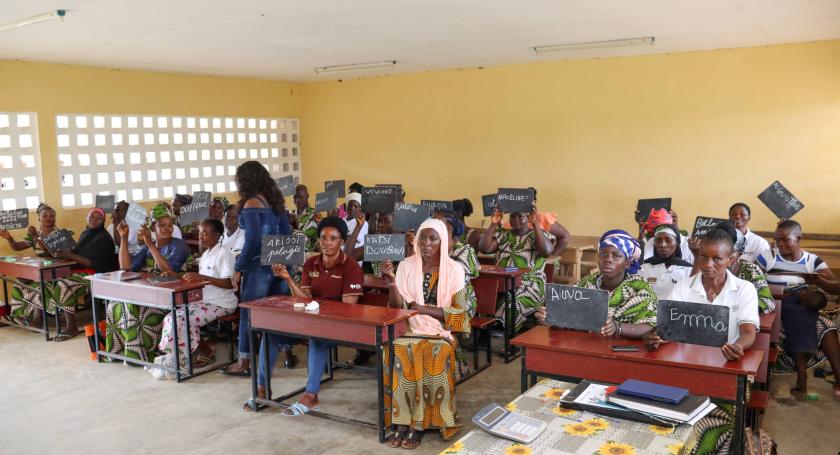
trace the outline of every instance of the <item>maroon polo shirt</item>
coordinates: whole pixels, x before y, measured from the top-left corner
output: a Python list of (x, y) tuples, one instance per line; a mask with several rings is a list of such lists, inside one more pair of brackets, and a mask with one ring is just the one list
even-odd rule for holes
[(301, 289), (310, 289), (312, 297), (337, 301), (341, 301), (343, 296), (361, 296), (363, 292), (363, 274), (362, 270), (356, 261), (348, 260), (344, 252), (340, 252), (339, 260), (332, 268), (326, 269), (321, 254), (311, 257), (304, 263), (301, 284)]

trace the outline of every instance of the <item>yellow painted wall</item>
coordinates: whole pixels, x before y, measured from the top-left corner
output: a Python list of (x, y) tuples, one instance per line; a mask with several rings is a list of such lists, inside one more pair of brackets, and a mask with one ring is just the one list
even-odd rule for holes
[(808, 231), (838, 233), (838, 194), (840, 179), (840, 41), (612, 59), (553, 62), (475, 70), (450, 71), (304, 85), (302, 111), (303, 179), (315, 187), (325, 180), (341, 178), (364, 183), (403, 183), (409, 200), (470, 198), (478, 209), (470, 224), (479, 225), (481, 194), (495, 191), (498, 186), (536, 186), (540, 209), (556, 212), (573, 234), (596, 235), (611, 227), (633, 229), (633, 212), (637, 198), (671, 196), (686, 229), (697, 215), (724, 216), (731, 202), (744, 201), (754, 207), (753, 229), (770, 230), (774, 225), (773, 215), (755, 197), (775, 179), (783, 181), (807, 206), (797, 217)]
[[(25, 111), (38, 113), (44, 199), (57, 210), (59, 225), (80, 233), (84, 228), (87, 209), (61, 210), (55, 126), (55, 114), (60, 113), (144, 114), (177, 115), (298, 117), (300, 112), (299, 85), (285, 82), (244, 78), (218, 77), (117, 70), (65, 65), (8, 61), (0, 61), (0, 111)], [(7, 253), (9, 249), (5, 242), (1, 242), (0, 252)], [(30, 223), (38, 223), (34, 211), (30, 216)], [(24, 233), (12, 232), (18, 237)]]

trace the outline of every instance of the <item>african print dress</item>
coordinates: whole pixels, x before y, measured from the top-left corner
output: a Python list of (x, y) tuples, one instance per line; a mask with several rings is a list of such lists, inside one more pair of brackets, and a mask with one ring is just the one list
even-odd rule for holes
[[(609, 317), (613, 318), (616, 322), (630, 324), (647, 324), (656, 325), (656, 308), (658, 300), (654, 291), (645, 278), (640, 275), (628, 274), (618, 287), (609, 293)], [(603, 276), (599, 271), (581, 279), (575, 286), (590, 289), (602, 289)]]
[[(457, 337), (452, 341), (439, 337), (416, 335), (408, 333), (394, 341), (394, 369), (392, 378), (387, 375), (390, 360), (387, 347), (384, 354), (384, 385), (386, 389), (393, 383), (393, 403), (386, 392), (385, 396), (385, 425), (408, 425), (419, 430), (439, 429), (444, 440), (450, 439), (457, 433), (461, 426), (455, 403)], [(470, 330), (470, 315), (467, 310), (466, 291), (462, 289), (453, 295), (450, 307), (445, 309), (443, 327), (454, 334), (468, 334)], [(437, 306), (437, 273), (424, 274), (423, 288), (426, 305)]]
[(767, 281), (765, 275), (757, 265), (743, 260), (738, 260), (733, 271), (736, 276), (753, 284), (758, 293), (758, 303), (761, 314), (772, 313), (775, 309), (775, 301), (773, 297)]
[[(496, 254), (496, 262), (498, 266), (505, 267), (530, 268), (530, 271), (522, 275), (522, 284), (515, 289), (516, 297), (516, 312), (515, 327), (520, 327), (527, 317), (534, 313), (544, 303), (546, 280), (544, 269), (546, 258), (538, 255), (536, 244), (535, 231), (531, 230), (522, 235), (516, 235), (511, 229), (499, 228), (493, 237), (499, 244)], [(496, 318), (505, 325), (505, 315), (504, 300), (500, 300), (497, 306)], [(550, 239), (554, 239), (550, 234), (544, 233)]]
[(318, 223), (315, 219), (315, 211), (312, 207), (308, 207), (301, 213), (296, 211), (294, 215), (296, 218), (298, 227), (297, 232), (303, 233), (306, 237), (305, 250), (308, 252), (315, 251), (318, 243), (317, 232)]

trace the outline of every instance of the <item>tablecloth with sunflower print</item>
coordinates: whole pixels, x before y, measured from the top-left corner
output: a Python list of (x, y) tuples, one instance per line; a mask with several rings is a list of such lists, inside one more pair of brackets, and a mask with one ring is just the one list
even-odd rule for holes
[(534, 441), (527, 446), (495, 436), (480, 429), (474, 429), (442, 452), (441, 455), (570, 455), (652, 455), (656, 454), (679, 455), (692, 432), (692, 426), (682, 425), (674, 429), (608, 417), (602, 417), (589, 412), (567, 409), (559, 406), (560, 399), (566, 391), (575, 388), (574, 384), (549, 379), (545, 379), (507, 405), (506, 409), (548, 422), (547, 429)]

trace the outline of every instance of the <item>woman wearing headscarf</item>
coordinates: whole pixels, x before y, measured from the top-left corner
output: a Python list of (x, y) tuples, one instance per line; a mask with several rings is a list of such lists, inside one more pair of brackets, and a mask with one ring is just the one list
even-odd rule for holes
[[(106, 351), (149, 362), (154, 360), (155, 352), (160, 340), (165, 312), (159, 309), (115, 301), (110, 301), (106, 309)], [(173, 237), (175, 217), (164, 204), (158, 204), (152, 210), (152, 228), (156, 234), (153, 241), (151, 229), (144, 225), (140, 229), (137, 236), (144, 241), (144, 246), (134, 254), (130, 254), (127, 248), (121, 248), (119, 252), (119, 264), (121, 269), (127, 271), (136, 271), (147, 270), (154, 274), (175, 274), (180, 272), (189, 254), (189, 248), (184, 240)], [(129, 226), (123, 220), (117, 228), (122, 244), (127, 244), (129, 233)]]
[(224, 215), (227, 208), (230, 204), (228, 200), (225, 196), (217, 196), (213, 197), (210, 203), (208, 211), (208, 218), (215, 219), (220, 221), (224, 221)]
[(659, 298), (666, 298), (670, 293), (675, 283), (680, 279), (690, 276), (692, 269), (692, 264), (682, 259), (682, 253), (679, 247), (681, 240), (681, 234), (673, 224), (661, 224), (655, 228), (652, 240), (654, 247), (654, 255), (644, 260), (639, 273), (643, 277), (647, 280)]
[[(436, 219), (429, 219), (422, 223), (418, 230), (414, 245), (415, 254), (402, 261), (395, 274), (391, 262), (383, 263), (383, 274), (389, 282), (390, 305), (420, 312), (409, 319), (409, 332), (394, 342), (394, 365), (392, 376), (384, 378), (386, 388), (393, 384), (393, 403), (386, 402), (388, 419), (397, 426), (395, 432), (387, 438), (389, 446), (413, 449), (419, 446), (425, 430), (439, 429), (445, 441), (454, 436), (461, 427), (455, 403), (456, 363), (455, 354), (457, 343), (454, 333), (470, 333), (470, 317), (467, 308), (464, 268), (445, 253), (449, 250), (449, 236), (444, 223)], [(384, 356), (386, 372), (390, 364), (387, 351)]]
[[(603, 234), (599, 241), (598, 260), (599, 271), (581, 279), (575, 286), (579, 287), (609, 291), (608, 318), (600, 333), (605, 336), (616, 335), (632, 338), (641, 338), (653, 329), (656, 321), (657, 296), (645, 278), (637, 274), (640, 267), (639, 260), (641, 251), (637, 240), (623, 230), (610, 230)], [(545, 319), (545, 307), (542, 307), (535, 317), (543, 323)]]

